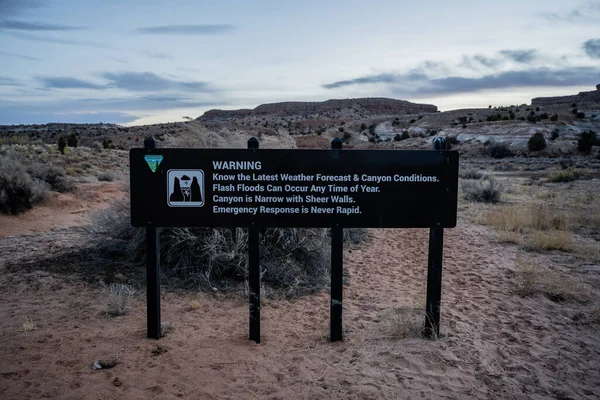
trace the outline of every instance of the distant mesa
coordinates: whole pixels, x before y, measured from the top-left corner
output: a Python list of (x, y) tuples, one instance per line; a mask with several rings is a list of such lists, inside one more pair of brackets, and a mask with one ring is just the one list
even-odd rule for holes
[(435, 105), (412, 103), (407, 101), (385, 98), (359, 98), (357, 99), (334, 99), (321, 102), (287, 102), (264, 104), (252, 109), (228, 110), (210, 110), (204, 113), (198, 120), (208, 120), (238, 118), (254, 117), (261, 116), (277, 116), (281, 117), (290, 116), (305, 116), (313, 114), (321, 114), (334, 111), (338, 111), (354, 109), (358, 111), (362, 110), (372, 115), (384, 115), (403, 114), (426, 113), (434, 113), (438, 111)]
[(543, 105), (562, 104), (578, 103), (582, 102), (595, 103), (600, 103), (600, 84), (598, 84), (595, 91), (591, 91), (581, 92), (576, 95), (565, 96), (555, 97), (540, 97), (532, 99), (532, 105), (535, 106)]

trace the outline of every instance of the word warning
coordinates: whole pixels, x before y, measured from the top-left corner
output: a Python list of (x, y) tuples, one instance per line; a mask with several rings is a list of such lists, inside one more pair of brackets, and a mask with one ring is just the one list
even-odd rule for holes
[[(205, 226), (316, 227), (455, 227), (456, 221), (458, 166), (458, 153), (449, 151), (344, 150), (200, 149), (132, 149), (130, 153), (132, 224), (137, 226)], [(156, 160), (162, 160), (148, 168), (148, 160)]]

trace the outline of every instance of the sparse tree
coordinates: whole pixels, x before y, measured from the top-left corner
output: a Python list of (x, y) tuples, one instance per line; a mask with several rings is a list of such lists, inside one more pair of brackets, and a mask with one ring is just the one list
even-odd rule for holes
[(546, 140), (544, 136), (541, 132), (536, 132), (528, 141), (528, 146), (529, 150), (534, 151), (539, 151), (544, 149), (547, 145)]
[(62, 155), (63, 154), (64, 156), (64, 151), (67, 145), (67, 141), (63, 135), (61, 135), (58, 140), (58, 148)]
[(75, 133), (73, 131), (67, 138), (67, 144), (69, 147), (76, 148), (78, 145), (78, 139)]

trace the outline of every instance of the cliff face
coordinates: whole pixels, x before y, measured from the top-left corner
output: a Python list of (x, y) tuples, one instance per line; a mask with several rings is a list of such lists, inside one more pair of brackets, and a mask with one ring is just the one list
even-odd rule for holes
[(363, 110), (373, 115), (386, 115), (416, 113), (432, 113), (437, 112), (437, 107), (433, 105), (412, 103), (407, 101), (384, 98), (361, 98), (359, 99), (329, 100), (324, 102), (288, 102), (265, 104), (259, 106), (252, 110), (247, 109), (226, 111), (227, 110), (210, 110), (203, 114), (199, 119), (203, 120), (233, 118), (241, 118), (255, 116), (304, 116), (312, 114), (320, 114), (332, 111), (336, 111), (353, 108), (359, 110)]
[(557, 97), (541, 97), (532, 99), (532, 105), (551, 105), (556, 104), (577, 103), (581, 102), (600, 103), (600, 85), (597, 85), (595, 91), (581, 92), (576, 95)]

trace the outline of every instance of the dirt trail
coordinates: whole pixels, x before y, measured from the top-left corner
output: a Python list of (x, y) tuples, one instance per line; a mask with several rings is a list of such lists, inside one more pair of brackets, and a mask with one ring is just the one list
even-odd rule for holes
[(111, 200), (124, 196), (122, 184), (115, 182), (101, 182), (97, 183), (80, 183), (74, 192), (63, 194), (51, 191), (49, 200), (43, 204), (38, 205), (24, 213), (14, 216), (0, 214), (0, 238), (24, 234), (34, 234), (64, 228), (82, 225), (89, 222), (89, 215), (90, 211), (107, 207)]
[[(370, 230), (370, 240), (359, 249), (346, 250), (345, 261), (349, 275), (344, 294), (345, 342), (332, 344), (327, 341), (329, 329), (328, 291), (293, 301), (265, 301), (262, 310), (262, 342), (259, 346), (248, 340), (248, 308), (247, 301), (206, 294), (178, 294), (164, 290), (162, 298), (162, 320), (173, 323), (175, 331), (159, 341), (145, 339), (145, 296), (137, 295), (133, 314), (113, 319), (106, 316), (106, 296), (99, 289), (88, 286), (71, 277), (57, 277), (44, 272), (8, 274), (0, 263), (0, 398), (172, 399), (177, 398), (228, 399), (255, 399), (508, 398), (513, 399), (592, 398), (600, 392), (600, 373), (598, 367), (600, 339), (593, 328), (573, 323), (576, 305), (555, 303), (543, 297), (522, 298), (514, 294), (511, 285), (515, 251), (494, 243), (486, 228), (463, 226), (446, 232), (442, 302), (442, 330), (447, 336), (437, 341), (418, 339), (391, 340), (382, 330), (382, 311), (394, 307), (402, 307), (425, 301), (427, 230)], [(92, 361), (119, 353), (119, 364), (110, 370), (91, 371)], [(18, 328), (28, 319), (37, 324), (37, 329), (26, 334)], [(199, 300), (201, 308), (189, 311), (190, 301)], [(161, 355), (152, 354), (159, 344), (164, 347)]]

